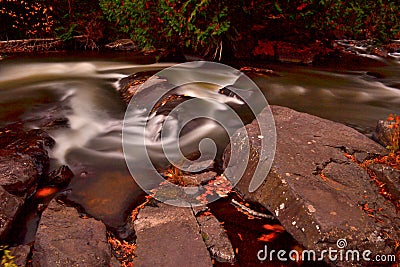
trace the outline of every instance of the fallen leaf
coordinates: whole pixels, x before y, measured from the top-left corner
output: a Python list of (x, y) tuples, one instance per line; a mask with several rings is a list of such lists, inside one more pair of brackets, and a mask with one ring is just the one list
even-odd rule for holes
[(285, 231), (286, 230), (282, 227), (284, 226), (279, 225), (275, 224), (277, 225), (272, 225), (267, 224), (263, 225), (263, 228), (267, 230), (276, 232), (281, 233)]
[(276, 232), (272, 232), (268, 234), (263, 234), (256, 240), (263, 242), (270, 242), (272, 241), (278, 237), (278, 234)]
[(45, 188), (38, 189), (35, 194), (35, 197), (38, 198), (44, 198), (54, 194), (57, 192), (58, 192), (58, 188), (52, 187), (43, 187)]
[(242, 235), (239, 233), (237, 233), (238, 236), (241, 241), (243, 241)]

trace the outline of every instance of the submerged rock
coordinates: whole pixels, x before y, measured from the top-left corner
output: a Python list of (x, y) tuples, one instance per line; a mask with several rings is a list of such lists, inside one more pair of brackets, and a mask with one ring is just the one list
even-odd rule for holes
[(64, 165), (57, 168), (59, 169), (54, 170), (47, 175), (44, 179), (44, 184), (54, 186), (63, 187), (68, 185), (74, 176), (73, 172), (72, 172), (68, 166)]
[(122, 79), (119, 82), (118, 86), (118, 90), (121, 96), (123, 101), (127, 104), (128, 104), (130, 100), (136, 93), (140, 86), (144, 83), (158, 71), (145, 71), (143, 72), (138, 72)]
[(162, 266), (169, 267), (180, 266), (195, 267), (212, 266), (210, 256), (200, 234), (199, 227), (191, 209), (172, 206), (158, 202), (157, 206), (147, 206), (140, 211), (134, 223), (137, 239), (136, 257), (133, 262), (134, 266)]
[[(250, 193), (248, 187), (259, 159), (260, 144), (257, 137), (259, 133), (256, 121), (239, 130), (234, 136), (232, 146), (240, 147), (247, 145), (238, 137), (240, 132), (247, 131), (250, 136), (250, 158), (245, 173), (236, 187), (243, 194), (246, 199), (260, 203), (272, 212), (290, 234), (307, 249), (321, 250), (330, 248), (337, 249), (336, 244), (338, 239), (347, 239), (347, 249), (371, 250), (373, 254), (386, 253), (395, 253), (395, 240), (399, 238), (399, 220), (394, 206), (378, 193), (378, 189), (371, 180), (367, 171), (345, 156), (357, 152), (372, 155), (386, 152), (384, 148), (356, 131), (344, 125), (282, 107), (274, 106), (272, 110), (275, 119), (277, 134), (277, 142), (275, 158), (270, 172), (266, 176), (263, 184), (254, 192)], [(238, 163), (230, 162), (227, 168), (230, 157), (230, 145), (224, 153), (224, 161), (225, 173), (227, 177), (234, 177)], [(265, 123), (265, 113), (261, 112), (259, 123)]]
[(67, 266), (109, 266), (111, 261), (111, 253), (110, 248), (107, 242), (106, 232), (106, 228), (104, 224), (92, 218), (83, 219), (79, 215), (75, 208), (63, 206), (54, 199), (43, 213), (39, 225), (34, 246), (32, 265), (44, 267)]

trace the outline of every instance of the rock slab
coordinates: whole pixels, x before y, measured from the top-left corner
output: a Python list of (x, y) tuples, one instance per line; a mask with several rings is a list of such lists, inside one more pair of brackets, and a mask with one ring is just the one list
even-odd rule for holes
[(201, 231), (202, 237), (207, 247), (210, 252), (211, 256), (220, 262), (226, 262), (233, 263), (235, 260), (235, 254), (231, 243), (227, 234), (215, 216), (211, 214), (207, 215), (199, 214), (196, 218), (200, 227)]
[[(238, 147), (247, 146), (240, 137), (241, 132), (246, 131), (249, 135), (250, 151), (251, 155), (245, 173), (236, 187), (248, 200), (258, 202), (271, 211), (291, 235), (307, 249), (323, 250), (331, 247), (335, 250), (337, 239), (347, 239), (347, 249), (370, 250), (374, 253), (394, 253), (394, 240), (398, 239), (400, 222), (393, 205), (382, 196), (378, 194), (378, 189), (369, 176), (367, 171), (348, 158), (349, 154), (364, 153), (367, 157), (386, 152), (383, 147), (354, 130), (341, 124), (330, 121), (282, 107), (274, 106), (272, 110), (275, 120), (277, 135), (277, 142), (275, 158), (270, 172), (266, 176), (263, 184), (254, 192), (247, 191), (259, 158), (260, 147), (259, 132), (256, 121), (239, 130), (235, 135), (232, 145)], [(224, 155), (225, 177), (235, 177), (237, 162), (230, 162), (230, 146), (228, 146)], [(261, 112), (258, 124), (266, 123), (265, 113)]]
[(147, 206), (139, 212), (138, 216), (134, 223), (137, 239), (136, 257), (133, 262), (134, 266), (142, 267), (143, 266), (158, 266), (171, 267), (180, 266), (207, 267), (212, 266), (210, 256), (204, 243), (197, 222), (191, 209), (172, 206), (157, 202), (157, 206)]
[(56, 200), (52, 200), (47, 208), (42, 215), (37, 232), (34, 247), (32, 261), (33, 266), (49, 267), (64, 266), (109, 266), (111, 261), (111, 252), (107, 241), (105, 224), (92, 218), (86, 219), (80, 218), (78, 213), (75, 208), (69, 207), (59, 204)]
[(21, 209), (23, 204), (23, 200), (20, 198), (9, 193), (1, 186), (0, 187), (0, 242), (4, 241), (9, 231), (16, 216), (17, 216)]

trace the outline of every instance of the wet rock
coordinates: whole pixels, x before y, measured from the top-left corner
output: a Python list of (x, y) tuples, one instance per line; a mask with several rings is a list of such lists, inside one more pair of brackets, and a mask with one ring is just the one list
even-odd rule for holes
[(116, 229), (123, 227), (126, 223), (130, 213), (135, 205), (139, 204), (140, 198), (143, 192), (136, 184), (134, 180), (127, 170), (126, 172), (104, 172), (100, 174), (93, 173), (88, 175), (82, 179), (73, 179), (73, 187), (77, 188), (71, 192), (66, 192), (65, 195), (67, 200), (81, 206), (87, 213), (103, 222), (109, 227)]
[(138, 48), (136, 44), (130, 39), (120, 39), (105, 45), (105, 47), (112, 50), (121, 51), (133, 51), (138, 50)]
[(54, 146), (55, 142), (47, 133), (41, 130), (37, 129), (28, 130), (24, 128), (21, 124), (12, 124), (0, 129), (0, 149), (2, 149), (2, 152), (0, 156), (13, 155), (17, 155), (30, 157), (35, 165), (39, 176), (47, 173), (49, 166), (49, 160), (48, 153), (46, 149), (50, 147)]
[(0, 185), (9, 192), (21, 196), (27, 196), (35, 190), (38, 180), (47, 173), (49, 166), (49, 160), (48, 153), (46, 149), (54, 144), (54, 140), (46, 133), (38, 129), (29, 130), (25, 129), (21, 124), (12, 124), (0, 129)]
[(382, 56), (384, 57), (388, 56), (386, 52), (376, 48), (374, 45), (366, 43), (362, 41), (358, 42), (353, 40), (340, 40), (332, 42), (333, 51), (326, 55), (319, 57), (315, 62), (315, 64), (326, 66), (330, 66), (340, 68), (353, 69), (357, 69), (362, 68), (365, 66), (373, 66), (378, 67), (387, 65), (387, 63), (383, 60)]
[(74, 175), (73, 173), (68, 166), (64, 165), (57, 168), (59, 169), (54, 170), (47, 175), (44, 179), (44, 184), (53, 186), (62, 187), (67, 186), (70, 182)]
[[(205, 160), (203, 161), (192, 161), (187, 164), (182, 164), (180, 168), (191, 173), (197, 173), (203, 171), (211, 170), (214, 164), (214, 160)], [(194, 155), (189, 155), (186, 157), (190, 159), (193, 156), (193, 160), (194, 159), (198, 158), (197, 153), (192, 153), (197, 155)]]
[(379, 120), (376, 126), (375, 130), (373, 134), (373, 139), (379, 143), (383, 146), (386, 147), (390, 146), (392, 143), (392, 136), (394, 136), (394, 133), (395, 129), (390, 127), (394, 122), (392, 122), (385, 120)]
[(400, 41), (398, 40), (393, 40), (393, 41), (389, 43), (384, 45), (384, 47), (387, 51), (391, 53), (400, 52)]
[(313, 63), (315, 57), (318, 53), (319, 52), (317, 48), (315, 47), (304, 47), (294, 44), (282, 42), (277, 42), (276, 47), (276, 59), (281, 62), (292, 63), (296, 63), (309, 64)]
[(81, 219), (75, 208), (63, 206), (53, 199), (42, 215), (37, 232), (33, 252), (32, 265), (41, 267), (50, 266), (109, 266), (111, 259), (111, 253), (110, 248), (107, 242), (105, 225), (99, 221), (92, 218), (86, 219)]
[(1, 186), (0, 187), (0, 238), (0, 242), (4, 241), (11, 228), (13, 222), (20, 211), (22, 207), (23, 203), (22, 199), (9, 193)]
[(214, 179), (217, 174), (215, 172), (211, 171), (206, 171), (208, 172), (205, 172), (197, 174), (192, 174), (184, 175), (180, 178), (185, 186), (198, 186), (203, 185)]
[(29, 254), (31, 250), (31, 247), (27, 245), (21, 245), (19, 246), (10, 248), (10, 253), (14, 258), (13, 257), (13, 262), (19, 267), (24, 267), (27, 265)]
[(146, 71), (142, 72), (138, 72), (122, 79), (119, 81), (118, 88), (119, 93), (120, 93), (123, 100), (126, 104), (128, 104), (130, 100), (136, 93), (140, 86), (156, 73), (158, 72), (156, 71)]
[[(228, 262), (233, 263), (235, 259), (235, 254), (233, 250), (232, 245), (229, 239), (227, 234), (222, 226), (215, 216), (211, 214), (205, 215), (204, 213), (200, 212), (196, 217), (198, 223), (201, 231), (202, 238), (207, 247), (210, 252), (211, 256), (220, 262)], [(196, 208), (193, 209), (196, 210)]]
[[(246, 199), (260, 203), (272, 212), (290, 234), (307, 249), (323, 250), (330, 247), (335, 248), (336, 241), (343, 238), (347, 240), (347, 248), (369, 249), (375, 254), (389, 251), (394, 252), (394, 240), (399, 238), (399, 220), (394, 206), (378, 193), (378, 189), (369, 176), (367, 171), (345, 157), (345, 152), (363, 152), (372, 155), (386, 152), (384, 148), (356, 131), (346, 126), (303, 113), (297, 112), (287, 108), (274, 106), (272, 110), (274, 115), (277, 133), (277, 142), (275, 158), (270, 172), (266, 176), (263, 184), (254, 192), (250, 193), (248, 189), (253, 174), (259, 158), (260, 145), (258, 137), (259, 131), (255, 121), (236, 133), (232, 145), (238, 147), (247, 145), (238, 137), (240, 132), (247, 131), (250, 136), (250, 160), (246, 170), (237, 187)], [(237, 162), (229, 162), (230, 145), (224, 155), (225, 176), (235, 177)], [(259, 123), (266, 123), (265, 115), (262, 111)], [(377, 223), (378, 219), (384, 223)]]
[(399, 201), (400, 201), (400, 170), (393, 169), (392, 167), (381, 164), (372, 164), (367, 167), (371, 170), (377, 175), (378, 180), (385, 184), (385, 189), (393, 196)]
[(53, 120), (51, 120), (41, 125), (41, 129), (48, 130), (52, 130), (60, 128), (64, 128), (69, 126), (69, 122), (68, 118), (57, 118)]
[[(29, 194), (33, 192), (35, 188), (34, 185), (38, 177), (38, 172), (35, 165), (29, 156), (20, 156), (16, 155), (12, 156), (10, 152), (2, 150), (0, 153), (0, 185), (9, 192), (15, 194), (20, 195)], [(6, 156), (1, 156), (1, 154), (6, 154)]]
[(147, 206), (139, 212), (138, 216), (134, 223), (137, 239), (136, 257), (133, 262), (134, 266), (163, 266), (167, 267), (182, 266), (212, 266), (210, 256), (199, 232), (199, 228), (196, 220), (190, 208), (183, 208), (167, 205), (159, 202), (156, 207)]
[(39, 107), (33, 108), (31, 114), (27, 114), (22, 117), (26, 124), (34, 128), (39, 128), (46, 131), (51, 130), (56, 130), (56, 129), (69, 127), (70, 125), (68, 117), (72, 112), (70, 100), (73, 94), (69, 94), (71, 95), (67, 95), (60, 100), (55, 103), (43, 104)]
[(271, 59), (282, 62), (288, 63), (292, 63), (309, 64), (313, 63), (316, 56), (322, 53), (326, 53), (325, 49), (321, 43), (310, 44), (306, 46), (293, 43), (279, 41), (259, 40), (257, 45), (254, 48), (252, 52), (254, 56), (259, 57), (265, 59)]

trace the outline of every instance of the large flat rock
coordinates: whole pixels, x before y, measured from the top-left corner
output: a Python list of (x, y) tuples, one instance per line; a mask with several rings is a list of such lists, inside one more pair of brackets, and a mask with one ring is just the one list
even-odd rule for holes
[(37, 232), (34, 247), (32, 265), (44, 267), (69, 266), (109, 266), (111, 262), (111, 253), (106, 236), (106, 228), (104, 224), (92, 218), (86, 219), (81, 219), (75, 208), (65, 206), (53, 200), (49, 205), (42, 215)]
[[(256, 165), (259, 159), (260, 145), (259, 131), (255, 121), (237, 132), (231, 145), (238, 147), (247, 146), (238, 133), (246, 130), (250, 136), (250, 159), (245, 173), (236, 188), (249, 200), (259, 202), (273, 213), (292, 236), (308, 249), (322, 250), (331, 247), (337, 250), (336, 243), (337, 239), (347, 239), (347, 248), (370, 250), (374, 253), (394, 253), (395, 244), (393, 240), (398, 239), (400, 221), (394, 206), (378, 193), (378, 189), (369, 176), (366, 170), (345, 156), (346, 152), (358, 158), (367, 158), (375, 154), (385, 153), (385, 149), (373, 141), (354, 130), (341, 124), (330, 121), (282, 107), (274, 106), (272, 110), (275, 119), (277, 134), (276, 155), (270, 172), (266, 177), (264, 182), (255, 192), (249, 193), (248, 188)], [(225, 173), (227, 177), (235, 177), (239, 163), (233, 162), (228, 163), (231, 154), (229, 145), (224, 154)], [(260, 117), (259, 123), (266, 123), (264, 111)]]
[(158, 202), (157, 206), (147, 206), (139, 212), (138, 216), (134, 223), (137, 239), (136, 257), (134, 260), (134, 266), (145, 267), (157, 266), (172, 267), (178, 266), (192, 267), (207, 267), (212, 266), (210, 256), (201, 236), (199, 227), (192, 211), (190, 208), (185, 208), (172, 206)]

